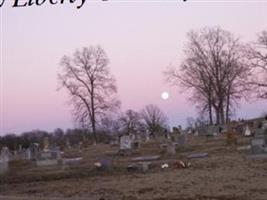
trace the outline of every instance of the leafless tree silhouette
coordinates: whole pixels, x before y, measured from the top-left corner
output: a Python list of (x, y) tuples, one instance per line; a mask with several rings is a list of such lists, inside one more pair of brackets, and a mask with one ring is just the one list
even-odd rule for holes
[(81, 50), (76, 50), (72, 57), (68, 56), (64, 56), (61, 61), (62, 71), (58, 74), (58, 78), (61, 88), (66, 88), (70, 96), (70, 103), (74, 105), (73, 114), (75, 119), (83, 128), (91, 129), (96, 143), (96, 126), (98, 122), (107, 112), (114, 111), (120, 106), (120, 103), (115, 96), (117, 89), (114, 77), (110, 73), (108, 66), (109, 60), (104, 50), (100, 46), (94, 47), (92, 46), (88, 48), (86, 47)]
[(254, 69), (254, 74), (255, 74), (251, 81), (251, 84), (256, 87), (253, 87), (254, 91), (256, 91), (257, 95), (257, 97), (265, 99), (267, 99), (267, 31), (262, 31), (259, 35), (258, 33), (258, 38), (257, 42), (251, 44), (250, 46), (250, 50), (248, 56)]
[(119, 120), (120, 122), (120, 126), (122, 130), (123, 133), (124, 131), (124, 134), (128, 134), (132, 133), (134, 134), (138, 132), (143, 129), (144, 129), (144, 125), (141, 120), (142, 120), (140, 113), (137, 112), (133, 110), (129, 109), (130, 110), (125, 111), (125, 113), (123, 113)]
[(216, 124), (223, 124), (228, 121), (231, 113), (234, 109), (234, 106), (238, 104), (239, 100), (248, 92), (248, 84), (246, 84), (247, 79), (251, 72), (246, 56), (244, 56), (246, 47), (233, 34), (218, 27), (213, 28), (204, 28), (198, 31), (192, 31), (188, 33), (188, 42), (184, 51), (185, 55), (185, 58), (180, 67), (180, 69), (170, 67), (164, 72), (165, 74), (166, 80), (174, 85), (179, 85), (185, 90), (191, 90), (190, 100), (201, 108), (201, 112), (208, 112), (209, 120), (210, 124), (213, 124), (213, 118), (216, 118)]
[(150, 134), (155, 137), (155, 133), (159, 132), (166, 128), (167, 128), (167, 118), (163, 112), (162, 112), (158, 106), (152, 104), (144, 107), (145, 108), (141, 111), (141, 115), (143, 119), (147, 130), (149, 130)]

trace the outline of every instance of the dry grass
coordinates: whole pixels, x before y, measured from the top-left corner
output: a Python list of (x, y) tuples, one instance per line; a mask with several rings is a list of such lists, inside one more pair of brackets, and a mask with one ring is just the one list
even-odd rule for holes
[[(62, 168), (37, 168), (27, 163), (16, 163), (9, 174), (1, 177), (0, 194), (7, 198), (8, 195), (36, 199), (40, 197), (47, 199), (56, 197), (62, 199), (66, 198), (73, 199), (87, 199), (124, 200), (153, 200), (151, 199), (162, 200), (166, 199), (175, 200), (267, 200), (267, 162), (248, 160), (246, 156), (248, 152), (238, 152), (235, 147), (226, 146), (226, 140), (224, 137), (214, 138), (208, 138), (192, 137), (189, 139), (190, 147), (182, 149), (174, 156), (170, 156), (163, 154), (160, 148), (160, 141), (151, 142), (143, 145), (141, 149), (131, 156), (120, 156), (116, 153), (119, 148), (101, 144), (95, 146), (91, 146), (83, 150), (81, 154), (84, 159), (79, 166), (63, 170)], [(161, 159), (154, 163), (154, 167), (147, 173), (131, 173), (127, 172), (126, 167), (129, 163), (131, 158), (135, 156), (148, 155), (156, 155), (161, 154)], [(186, 155), (193, 152), (208, 152), (209, 156), (205, 158), (190, 160), (192, 167), (185, 169), (175, 169), (171, 167), (165, 170), (160, 169), (160, 164), (166, 162), (170, 163), (178, 159), (186, 160)], [(93, 167), (93, 163), (100, 158), (108, 158), (113, 160), (113, 168), (106, 171), (98, 171)], [(249, 138), (238, 138), (238, 143), (243, 145), (249, 142)]]

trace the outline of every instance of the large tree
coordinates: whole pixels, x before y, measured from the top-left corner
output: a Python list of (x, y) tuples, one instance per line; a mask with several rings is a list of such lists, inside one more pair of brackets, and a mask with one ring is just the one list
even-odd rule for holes
[(235, 106), (244, 95), (247, 90), (246, 80), (250, 74), (250, 68), (244, 55), (244, 45), (233, 34), (218, 27), (214, 28), (204, 28), (198, 31), (192, 31), (188, 33), (188, 42), (184, 51), (185, 57), (179, 69), (175, 68), (168, 68), (165, 74), (167, 80), (175, 85), (179, 85), (185, 90), (191, 90), (190, 100), (203, 110), (208, 112), (210, 124), (212, 124), (215, 117), (216, 121), (216, 124), (223, 124), (229, 120), (229, 117)]
[(120, 106), (120, 102), (116, 98), (117, 89), (114, 78), (111, 74), (108, 65), (109, 61), (104, 49), (99, 46), (96, 47), (92, 46), (90, 47), (86, 47), (80, 50), (76, 50), (73, 56), (64, 56), (61, 61), (62, 71), (58, 75), (60, 86), (68, 90), (70, 98), (70, 103), (74, 105), (73, 113), (75, 121), (84, 128), (91, 129), (96, 143), (96, 128), (97, 124), (102, 117), (104, 117), (107, 112), (114, 111)]
[(145, 108), (141, 111), (141, 115), (144, 122), (146, 128), (150, 133), (153, 136), (155, 136), (155, 133), (162, 131), (162, 130), (167, 128), (167, 118), (163, 112), (162, 112), (158, 106), (152, 104), (144, 107)]
[(257, 93), (257, 97), (265, 99), (267, 99), (267, 31), (262, 31), (258, 36), (257, 42), (252, 43), (250, 46), (249, 56), (251, 63), (252, 64), (255, 76), (252, 78), (251, 83), (254, 89)]

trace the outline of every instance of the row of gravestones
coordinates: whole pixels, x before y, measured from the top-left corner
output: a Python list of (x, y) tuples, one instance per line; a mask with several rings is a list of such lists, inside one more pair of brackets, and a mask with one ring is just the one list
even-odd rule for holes
[[(142, 143), (142, 140), (134, 135), (124, 135), (120, 137), (119, 144), (120, 151), (130, 151), (139, 148), (141, 143)], [(168, 143), (173, 143), (174, 145), (183, 146), (187, 144), (187, 134), (185, 133), (181, 133), (183, 134), (174, 134), (170, 137), (167, 138), (169, 139)]]
[(61, 157), (61, 153), (59, 149), (60, 148), (51, 149), (47, 149), (42, 151), (39, 149), (39, 145), (36, 143), (30, 145), (30, 148), (26, 149), (19, 149), (19, 151), (14, 151), (13, 155), (6, 146), (1, 149), (0, 158), (0, 174), (3, 174), (7, 172), (9, 167), (9, 161), (14, 160), (30, 160), (35, 162), (37, 166), (42, 166), (55, 165), (59, 164)]
[(209, 126), (197, 127), (195, 133), (196, 136), (215, 136), (219, 134), (219, 133), (226, 132), (226, 126), (220, 126), (213, 125)]
[[(221, 133), (227, 132), (227, 127), (225, 126), (217, 126), (213, 125), (215, 126), (208, 126), (200, 127), (196, 128), (196, 134), (194, 135), (207, 136), (215, 136)], [(242, 131), (241, 131), (244, 136), (250, 136), (254, 133), (255, 134), (262, 131), (262, 128), (253, 128), (253, 129), (247, 125), (243, 126), (242, 127)]]

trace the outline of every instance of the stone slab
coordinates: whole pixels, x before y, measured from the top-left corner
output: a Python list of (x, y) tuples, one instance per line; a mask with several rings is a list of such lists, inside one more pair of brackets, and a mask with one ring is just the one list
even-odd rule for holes
[(187, 156), (188, 159), (199, 158), (204, 158), (208, 156), (208, 153), (194, 153)]

